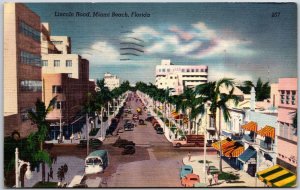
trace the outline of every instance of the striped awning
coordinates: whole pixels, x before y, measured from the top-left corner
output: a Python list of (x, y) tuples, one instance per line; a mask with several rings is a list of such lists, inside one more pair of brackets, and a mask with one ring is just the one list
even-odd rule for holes
[(270, 187), (291, 187), (296, 184), (296, 175), (290, 171), (278, 165), (275, 165), (267, 169), (261, 171), (257, 173), (257, 177), (262, 181), (268, 185)]
[(266, 137), (266, 136), (271, 138), (274, 139), (275, 139), (275, 128), (270, 126), (265, 126), (265, 127), (258, 131), (257, 134), (259, 134), (261, 136)]
[(241, 127), (243, 128), (243, 129), (247, 131), (252, 131), (256, 132), (257, 130), (257, 123), (256, 123), (252, 121), (249, 122)]
[[(244, 146), (239, 143), (230, 139), (223, 139), (225, 140), (221, 140), (222, 154), (227, 157), (237, 157), (243, 153), (244, 151)], [(212, 145), (216, 150), (220, 151), (220, 141), (218, 141), (212, 144)]]
[[(228, 139), (223, 139), (225, 140), (221, 140), (221, 142), (222, 150), (227, 147), (229, 147), (235, 144), (234, 143), (232, 140)], [(220, 141), (216, 141), (218, 142), (212, 143), (212, 145), (215, 149), (219, 151), (220, 149)]]

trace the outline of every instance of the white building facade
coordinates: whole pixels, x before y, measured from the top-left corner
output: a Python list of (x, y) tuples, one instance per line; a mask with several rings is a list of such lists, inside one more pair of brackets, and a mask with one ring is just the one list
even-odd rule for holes
[(170, 60), (162, 60), (161, 65), (157, 65), (156, 68), (156, 76), (155, 85), (160, 89), (165, 89), (169, 88), (174, 96), (182, 93), (184, 88), (185, 87), (189, 87), (189, 88), (197, 86), (197, 85), (207, 83), (208, 75), (208, 66), (200, 65), (173, 65)]
[(115, 75), (110, 74), (112, 73), (105, 73), (104, 76), (104, 80), (105, 86), (109, 88), (109, 90), (112, 90), (116, 88), (120, 87), (120, 79)]

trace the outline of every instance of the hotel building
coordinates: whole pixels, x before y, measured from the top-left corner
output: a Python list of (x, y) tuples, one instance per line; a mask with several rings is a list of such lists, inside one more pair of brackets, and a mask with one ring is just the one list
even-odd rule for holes
[(174, 96), (183, 93), (184, 87), (194, 87), (200, 84), (206, 83), (208, 79), (208, 66), (198, 65), (173, 65), (170, 60), (162, 60), (161, 65), (157, 65), (156, 68), (156, 76), (155, 85), (160, 89), (165, 89), (169, 88)]
[(104, 76), (104, 80), (105, 86), (109, 88), (110, 91), (114, 89), (119, 87), (120, 85), (120, 79), (115, 75), (110, 74), (112, 73), (105, 73)]
[(31, 132), (35, 129), (28, 117), (28, 111), (34, 109), (36, 100), (42, 98), (41, 61), (41, 45), (40, 38), (41, 28), (40, 17), (29, 9), (24, 5), (20, 3), (5, 3), (4, 6), (4, 63), (4, 130), (5, 136), (11, 135), (13, 131), (17, 131), (22, 137), (26, 137)]

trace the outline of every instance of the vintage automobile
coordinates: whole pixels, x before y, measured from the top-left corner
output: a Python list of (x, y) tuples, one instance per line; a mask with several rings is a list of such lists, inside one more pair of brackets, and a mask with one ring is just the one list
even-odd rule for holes
[(193, 173), (193, 169), (192, 166), (188, 165), (183, 165), (185, 166), (182, 166), (180, 173), (180, 179), (181, 179), (187, 175)]
[(194, 187), (195, 184), (200, 182), (200, 179), (198, 175), (194, 174), (187, 174), (186, 176), (181, 179), (181, 184), (185, 187)]
[(125, 145), (123, 152), (122, 150), (122, 155), (125, 155), (130, 154), (131, 155), (135, 153), (135, 146), (133, 145)]
[(145, 125), (145, 123), (143, 119), (139, 119), (139, 125)]
[(159, 134), (164, 134), (163, 128), (161, 127), (157, 127), (156, 129), (156, 133)]

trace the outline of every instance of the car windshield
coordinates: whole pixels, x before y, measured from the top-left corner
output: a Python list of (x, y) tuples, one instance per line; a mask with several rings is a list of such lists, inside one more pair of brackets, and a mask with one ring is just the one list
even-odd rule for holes
[(96, 158), (88, 158), (90, 159), (86, 160), (86, 164), (89, 165), (102, 165), (102, 161), (100, 159)]
[(190, 178), (190, 180), (195, 180), (195, 181), (199, 179), (195, 178)]
[(191, 169), (189, 168), (185, 168), (186, 171), (191, 171)]

